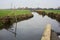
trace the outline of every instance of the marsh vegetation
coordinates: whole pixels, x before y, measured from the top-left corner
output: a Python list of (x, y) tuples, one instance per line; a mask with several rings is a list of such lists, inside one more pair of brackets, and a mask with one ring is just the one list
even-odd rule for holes
[(17, 22), (20, 21), (28, 19), (34, 16), (32, 14), (29, 10), (14, 10), (16, 11), (12, 10), (0, 10), (0, 27), (7, 25), (7, 26), (12, 24), (16, 22), (17, 19)]
[(37, 10), (36, 12), (41, 15), (46, 15), (51, 18), (54, 19), (55, 19), (60, 22), (60, 10)]

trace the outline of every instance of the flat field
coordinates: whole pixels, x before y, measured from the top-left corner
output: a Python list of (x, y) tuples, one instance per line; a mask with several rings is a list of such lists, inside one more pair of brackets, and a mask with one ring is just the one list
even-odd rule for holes
[(58, 14), (56, 13), (60, 14), (60, 10), (37, 10), (40, 11), (45, 11), (47, 13), (52, 12)]
[(8, 15), (9, 16), (21, 15), (24, 14), (30, 14), (32, 13), (28, 10), (0, 10), (0, 16), (3, 16), (1, 17), (6, 16)]

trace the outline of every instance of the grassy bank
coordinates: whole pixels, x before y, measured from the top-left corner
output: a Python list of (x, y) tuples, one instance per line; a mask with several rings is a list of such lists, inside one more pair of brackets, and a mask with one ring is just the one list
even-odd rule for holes
[(1, 27), (4, 26), (11, 24), (15, 22), (16, 22), (17, 19), (17, 22), (20, 21), (28, 19), (34, 16), (32, 14), (29, 10), (0, 10), (0, 25)]
[(37, 13), (44, 16), (46, 15), (51, 18), (54, 19), (55, 19), (60, 22), (60, 10), (36, 10)]

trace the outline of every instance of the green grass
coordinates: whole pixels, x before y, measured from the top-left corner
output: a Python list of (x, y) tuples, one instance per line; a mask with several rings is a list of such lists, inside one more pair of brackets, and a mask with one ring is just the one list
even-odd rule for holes
[(52, 12), (60, 14), (60, 10), (42, 10), (46, 12), (48, 12), (46, 13)]
[(7, 16), (7, 15), (11, 16), (20, 15), (25, 14), (29, 14), (32, 13), (28, 10), (14, 10), (16, 11), (12, 10), (0, 10), (0, 16)]

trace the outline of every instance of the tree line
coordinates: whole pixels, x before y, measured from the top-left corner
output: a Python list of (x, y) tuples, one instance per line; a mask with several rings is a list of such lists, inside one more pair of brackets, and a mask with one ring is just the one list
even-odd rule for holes
[(60, 10), (60, 7), (54, 8), (38, 8), (40, 7), (34, 8), (30, 8), (26, 7), (24, 8), (23, 6), (22, 8), (18, 8), (16, 9), (20, 9), (24, 10), (22, 9), (29, 10)]

